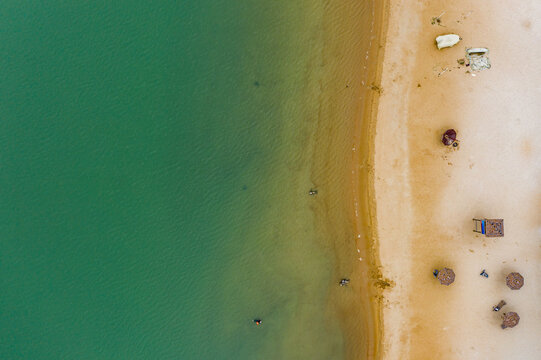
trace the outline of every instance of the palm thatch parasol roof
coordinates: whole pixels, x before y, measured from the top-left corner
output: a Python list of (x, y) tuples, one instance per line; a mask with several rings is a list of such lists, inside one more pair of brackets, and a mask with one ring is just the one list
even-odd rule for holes
[(443, 269), (439, 271), (437, 275), (437, 279), (439, 280), (442, 285), (449, 285), (454, 282), (455, 278), (455, 274), (453, 270), (448, 268), (443, 268)]
[(515, 312), (509, 312), (503, 314), (503, 321), (501, 325), (502, 329), (515, 327), (519, 322), (520, 318), (518, 314)]
[(522, 275), (520, 273), (516, 272), (511, 272), (513, 273), (508, 274), (506, 278), (506, 283), (509, 288), (513, 290), (517, 290), (521, 288), (524, 284), (524, 279)]

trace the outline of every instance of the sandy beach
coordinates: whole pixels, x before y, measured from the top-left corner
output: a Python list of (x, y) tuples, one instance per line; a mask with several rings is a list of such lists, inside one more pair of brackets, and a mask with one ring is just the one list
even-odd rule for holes
[[(532, 0), (517, 3), (507, 0), (491, 3), (460, 0), (454, 2), (436, 1), (405, 2), (390, 0), (379, 99), (375, 124), (373, 190), (375, 235), (382, 276), (391, 285), (382, 292), (382, 359), (537, 359), (541, 351), (541, 310), (537, 305), (541, 272), (541, 186), (541, 145), (534, 136), (541, 131), (541, 122), (537, 119), (541, 111), (541, 71), (537, 65), (541, 50), (537, 45), (541, 35), (541, 25), (535, 20), (541, 16), (541, 4)], [(464, 58), (466, 47), (488, 47), (491, 69), (474, 73), (456, 61)], [(472, 218), (504, 218), (505, 237), (490, 238), (474, 233)], [(457, 275), (451, 286), (441, 286), (432, 275), (433, 268), (452, 267)], [(438, 50), (434, 42), (436, 36), (451, 33), (460, 35), (462, 40), (452, 48)], [(512, 291), (505, 285), (505, 275), (517, 270), (526, 278), (522, 290)], [(448, 148), (441, 144), (441, 134), (448, 128), (456, 128), (460, 142), (458, 149)], [(517, 327), (503, 330), (500, 326), (502, 312), (515, 311), (522, 317)], [(498, 313), (491, 310), (502, 299), (508, 304)], [(440, 24), (432, 24), (432, 18), (442, 14)], [(488, 279), (479, 275), (483, 268), (489, 275)]]

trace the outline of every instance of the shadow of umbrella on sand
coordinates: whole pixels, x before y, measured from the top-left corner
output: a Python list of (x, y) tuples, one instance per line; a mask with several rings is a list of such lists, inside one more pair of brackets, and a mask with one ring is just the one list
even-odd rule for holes
[(455, 278), (455, 274), (453, 270), (448, 268), (443, 268), (442, 270), (438, 271), (437, 275), (437, 279), (439, 280), (442, 285), (449, 285), (454, 282)]
[(521, 288), (524, 284), (524, 279), (522, 275), (520, 273), (516, 272), (511, 272), (513, 273), (508, 274), (506, 278), (506, 283), (509, 288), (513, 290), (517, 290)]
[(503, 314), (503, 321), (501, 325), (502, 329), (515, 327), (519, 322), (520, 318), (518, 314), (515, 312), (509, 312)]

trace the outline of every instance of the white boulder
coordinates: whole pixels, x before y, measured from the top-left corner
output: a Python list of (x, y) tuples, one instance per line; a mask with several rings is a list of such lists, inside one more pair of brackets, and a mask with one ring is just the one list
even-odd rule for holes
[(460, 37), (458, 35), (454, 34), (449, 34), (445, 35), (437, 36), (436, 41), (438, 49), (446, 48), (447, 47), (451, 47), (458, 43), (460, 41)]

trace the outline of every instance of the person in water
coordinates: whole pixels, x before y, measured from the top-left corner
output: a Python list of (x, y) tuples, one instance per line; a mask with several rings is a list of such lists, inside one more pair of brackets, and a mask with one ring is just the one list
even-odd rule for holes
[(260, 325), (262, 324), (262, 320), (260, 319), (255, 319), (253, 320), (256, 325)]

